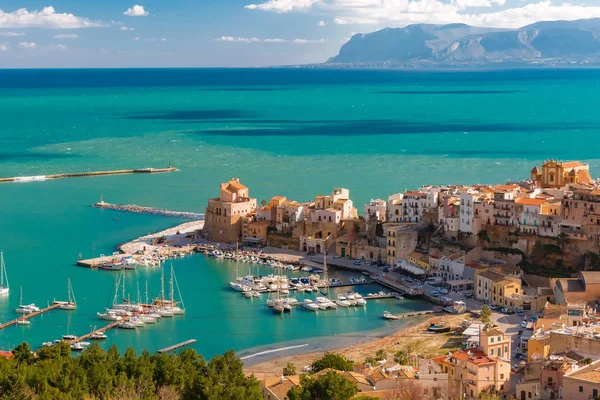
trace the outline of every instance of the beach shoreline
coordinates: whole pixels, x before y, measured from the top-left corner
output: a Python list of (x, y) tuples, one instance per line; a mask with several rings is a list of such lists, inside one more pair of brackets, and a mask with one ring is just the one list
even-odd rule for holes
[[(244, 363), (244, 373), (255, 376), (259, 380), (271, 377), (281, 376), (283, 367), (289, 363), (293, 363), (299, 372), (304, 366), (308, 366), (315, 360), (323, 356), (325, 351), (333, 351), (342, 355), (355, 362), (363, 362), (366, 357), (373, 356), (380, 349), (388, 350), (400, 345), (407, 336), (421, 336), (425, 338), (443, 338), (440, 334), (427, 333), (427, 327), (433, 323), (441, 323), (450, 326), (458, 326), (462, 320), (469, 318), (471, 314), (467, 313), (458, 315), (454, 314), (421, 318), (390, 332), (388, 330), (381, 332), (381, 336), (376, 335), (370, 336), (368, 331), (361, 332), (355, 337), (365, 333), (365, 341), (357, 337), (355, 343), (335, 340), (336, 344), (322, 346), (317, 349), (311, 349), (309, 345), (286, 343), (290, 346), (280, 348), (281, 351), (285, 351), (286, 355), (279, 355), (275, 352), (266, 354), (267, 357), (256, 362), (241, 353), (241, 358)], [(345, 335), (339, 335), (341, 339)]]

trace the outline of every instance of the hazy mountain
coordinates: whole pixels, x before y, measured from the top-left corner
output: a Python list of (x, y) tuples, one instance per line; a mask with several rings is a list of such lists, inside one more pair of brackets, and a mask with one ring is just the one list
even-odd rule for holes
[(463, 24), (435, 25), (427, 24), (410, 25), (404, 28), (388, 28), (367, 34), (356, 34), (342, 46), (338, 55), (329, 59), (326, 64), (385, 65), (470, 65), (484, 65), (488, 63), (568, 63), (585, 62), (600, 63), (600, 18), (587, 20), (540, 22), (514, 30), (474, 27)]

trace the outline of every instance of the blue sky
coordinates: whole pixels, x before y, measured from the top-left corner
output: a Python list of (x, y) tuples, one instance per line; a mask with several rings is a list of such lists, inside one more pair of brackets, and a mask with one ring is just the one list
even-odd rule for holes
[(355, 33), (365, 33), (386, 27), (398, 27), (413, 23), (446, 23), (459, 22), (482, 26), (517, 27), (541, 20), (573, 19), (600, 17), (600, 0), (288, 0), (90, 0), (0, 0), (0, 68), (38, 67), (150, 67), (173, 66), (264, 66), (322, 62), (337, 53), (341, 44)]

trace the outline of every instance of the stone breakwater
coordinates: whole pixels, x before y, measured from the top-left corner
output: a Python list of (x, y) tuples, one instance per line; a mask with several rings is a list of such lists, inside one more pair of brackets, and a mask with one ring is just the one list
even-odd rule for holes
[(200, 220), (204, 220), (204, 214), (200, 213), (177, 211), (163, 209), (143, 206), (139, 206), (134, 204), (112, 204), (101, 201), (93, 205), (93, 207), (126, 212), (147, 214), (187, 219)]

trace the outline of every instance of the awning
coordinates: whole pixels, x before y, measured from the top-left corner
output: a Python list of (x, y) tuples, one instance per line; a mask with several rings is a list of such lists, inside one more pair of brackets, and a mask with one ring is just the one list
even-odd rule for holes
[(418, 267), (411, 265), (406, 264), (402, 264), (400, 267), (404, 270), (409, 272), (415, 275), (425, 275), (426, 273), (424, 270)]

